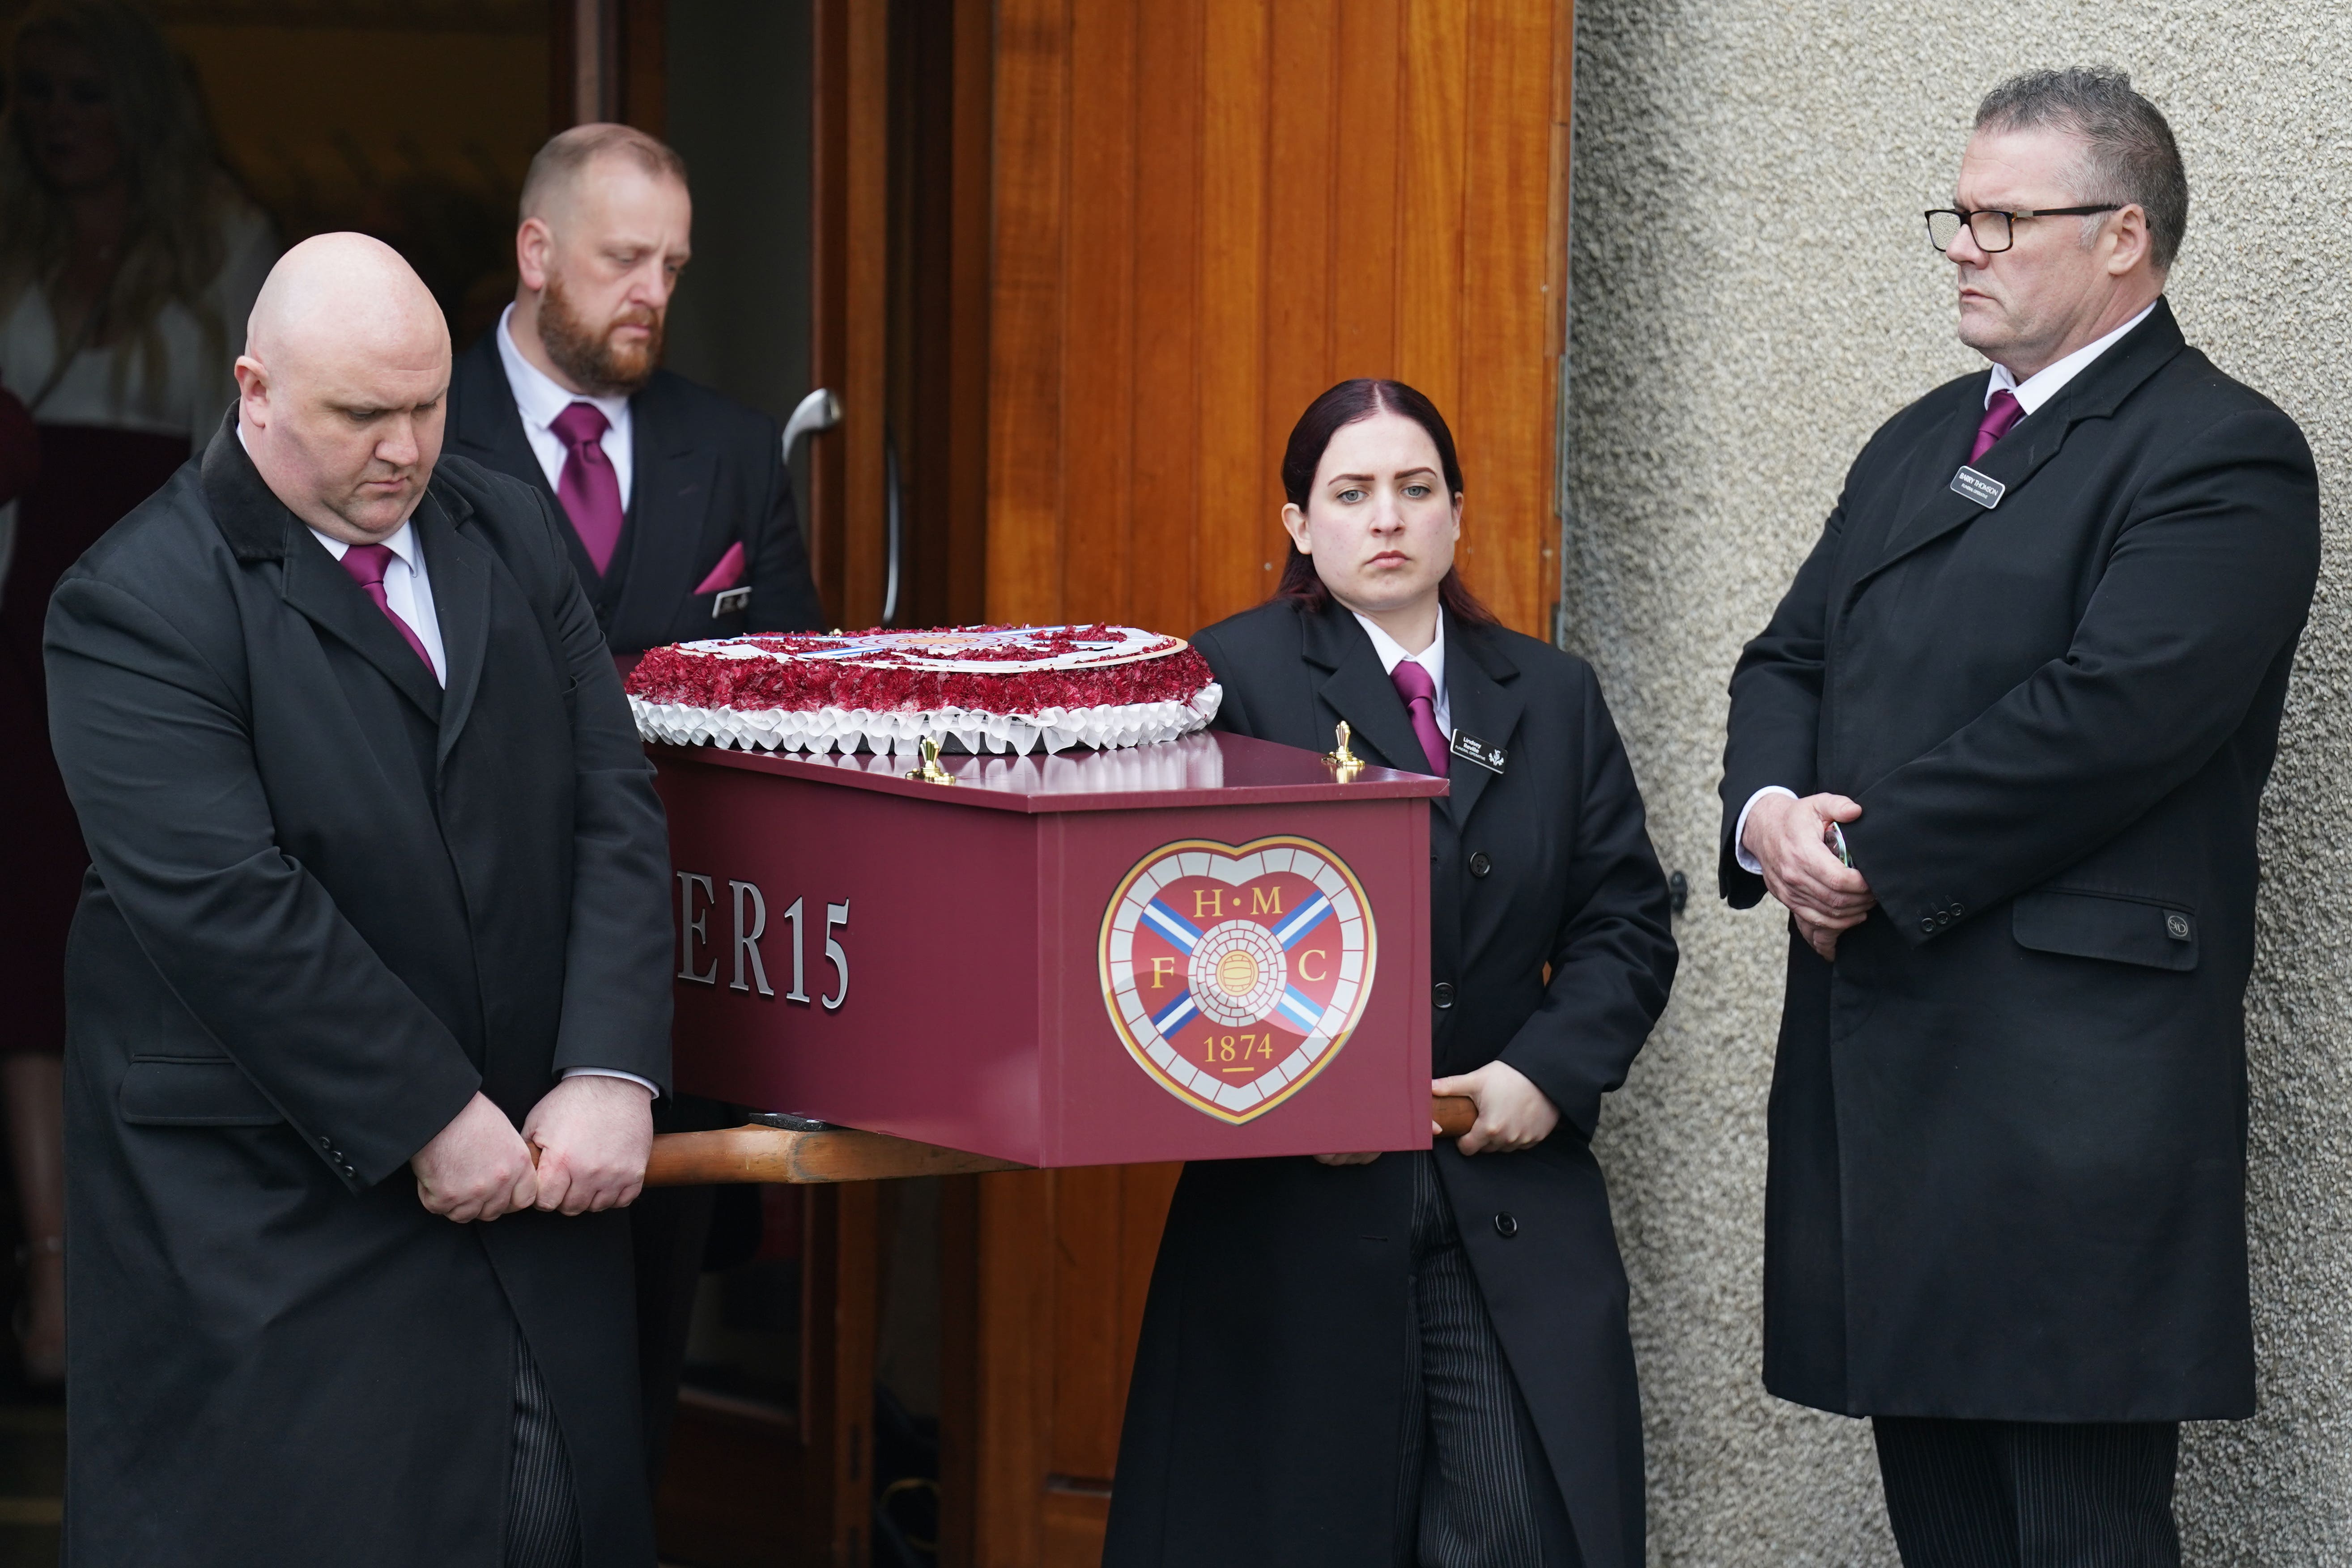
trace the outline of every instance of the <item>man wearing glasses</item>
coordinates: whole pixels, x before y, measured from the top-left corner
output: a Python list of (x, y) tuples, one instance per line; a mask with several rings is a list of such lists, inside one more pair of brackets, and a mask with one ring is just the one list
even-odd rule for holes
[(1890, 1520), (1907, 1568), (2179, 1565), (2171, 1504), (2179, 1421), (2247, 1417), (2255, 1403), (2243, 1208), (2246, 1100), (2242, 1007), (2254, 945), (2256, 816), (2319, 554), (2315, 471), (2295, 424), (2186, 344), (2162, 291), (2186, 225), (2187, 181), (2168, 122), (2117, 71), (2061, 70), (2012, 79), (1980, 104), (1950, 207), (1926, 214), (1929, 238), (1956, 268), (1959, 339), (1992, 363), (1897, 413), (1866, 444), (1812, 553), (1731, 680), (1720, 887), (1741, 908), (1771, 892), (1793, 919), (1769, 1124), (1764, 1379), (1781, 1398), (1873, 1420)]

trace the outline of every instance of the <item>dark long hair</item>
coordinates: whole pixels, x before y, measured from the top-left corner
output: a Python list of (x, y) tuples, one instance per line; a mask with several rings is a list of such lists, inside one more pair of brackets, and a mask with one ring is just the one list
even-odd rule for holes
[[(1287, 501), (1306, 510), (1316, 472), (1331, 439), (1341, 427), (1384, 412), (1392, 412), (1412, 420), (1429, 435), (1436, 449), (1449, 498), (1459, 500), (1465, 487), (1454, 440), (1444, 418), (1426, 396), (1405, 384), (1389, 379), (1360, 378), (1339, 382), (1317, 397), (1301, 415), (1289, 437), (1280, 471)], [(1291, 542), (1275, 597), (1318, 613), (1333, 601), (1311, 558)], [(1450, 568), (1438, 587), (1442, 607), (1460, 622), (1483, 626), (1498, 625), (1497, 618), (1471, 593), (1456, 569)]]

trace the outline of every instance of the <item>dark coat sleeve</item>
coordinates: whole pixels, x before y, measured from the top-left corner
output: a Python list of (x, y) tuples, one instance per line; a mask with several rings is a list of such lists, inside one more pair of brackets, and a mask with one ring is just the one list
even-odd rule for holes
[(1197, 631), (1192, 640), (1196, 650), (1209, 665), (1222, 689), (1218, 713), (1210, 727), (1228, 732), (1254, 736), (1262, 732), (1253, 727), (1240, 689), (1241, 683), (1232, 677), (1236, 662), (1213, 627)]
[(370, 1186), (394, 1172), (465, 1108), (481, 1082), (462, 1045), (349, 923), (321, 884), (279, 848), (238, 690), (165, 614), (120, 585), (70, 573), (52, 598), (45, 634), (54, 750), (105, 890), (164, 981), (218, 1044), (310, 1142), (341, 1151), (352, 1186)]
[(1734, 840), (1740, 814), (1758, 790), (1778, 784), (1801, 795), (1814, 794), (1829, 593), (1843, 531), (1844, 507), (1843, 498), (1765, 629), (1746, 647), (1732, 676), (1724, 773), (1720, 789), (1724, 810), (1719, 849), (1719, 893), (1737, 909), (1751, 908), (1764, 897), (1764, 879), (1738, 866)]
[[(1858, 798), (1864, 815), (1846, 830), (1856, 865), (1891, 914), (1947, 908), (1971, 914), (2040, 883), (2110, 839), (2203, 768), (2242, 723), (2273, 666), (2298, 637), (2315, 584), (2319, 542), (2316, 479), (2309, 449), (2292, 420), (2265, 407), (2222, 419), (2171, 456), (2142, 488), (2068, 649), (1942, 743), (1866, 787)], [(1899, 917), (1893, 928), (1914, 944), (1935, 938)]]
[(538, 491), (517, 484), (511, 489), (536, 506), (543, 525), (547, 553), (541, 572), (556, 600), (551, 625), (557, 653), (576, 687), (572, 725), (575, 771), (573, 872), (562, 1007), (553, 1068), (557, 1075), (580, 1067), (615, 1069), (647, 1079), (669, 1092), (672, 931), (668, 909), (669, 864), (666, 816), (618, 675), (590, 605), (568, 563), (553, 510)]
[(1646, 831), (1643, 805), (1626, 754), (1591, 667), (1580, 665), (1580, 712), (1563, 721), (1580, 723), (1581, 776), (1572, 795), (1582, 803), (1581, 816), (1572, 826), (1574, 849), (1564, 865), (1560, 898), (1567, 913), (1547, 955), (1550, 976), (1542, 1002), (1499, 1055), (1545, 1092), (1566, 1121), (1588, 1140), (1598, 1126), (1602, 1094), (1619, 1088), (1666, 1004), (1678, 961), (1666, 882)]
[(762, 421), (766, 437), (764, 460), (765, 493), (755, 536), (746, 542), (751, 597), (746, 625), (751, 632), (820, 631), (825, 627), (824, 611), (813, 580), (808, 552), (797, 512), (790, 471), (783, 461), (780, 434), (772, 424)]

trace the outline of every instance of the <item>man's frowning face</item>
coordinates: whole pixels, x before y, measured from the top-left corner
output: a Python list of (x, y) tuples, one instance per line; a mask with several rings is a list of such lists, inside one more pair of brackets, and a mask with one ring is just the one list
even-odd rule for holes
[[(590, 162), (545, 217), (529, 219), (520, 250), (524, 284), (541, 290), (537, 330), (551, 361), (577, 387), (598, 395), (625, 395), (642, 386), (660, 363), (667, 304), (690, 254), (691, 197), (678, 180), (649, 172), (625, 154), (607, 153)], [(546, 230), (536, 243), (528, 229), (535, 223)]]

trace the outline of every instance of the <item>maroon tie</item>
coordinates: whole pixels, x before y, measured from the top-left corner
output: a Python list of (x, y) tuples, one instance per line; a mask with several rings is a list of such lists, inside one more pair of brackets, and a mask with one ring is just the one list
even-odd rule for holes
[(432, 659), (415, 629), (390, 606), (383, 580), (395, 553), (384, 543), (350, 545), (341, 559), (341, 565), (387, 618), (396, 627), (430, 672), (435, 671)]
[(605, 572), (625, 523), (617, 476), (600, 443), (610, 425), (604, 415), (592, 404), (574, 401), (551, 421), (551, 427), (568, 450), (557, 485), (557, 495), (600, 576)]
[(2004, 389), (1992, 393), (1979, 428), (1969, 461), (1972, 467), (2024, 416), (2024, 409), (2012, 393)]
[(1411, 722), (1425, 755), (1431, 772), (1441, 776), (1447, 775), (1449, 749), (1434, 715), (1435, 685), (1428, 670), (1416, 660), (1406, 658), (1400, 661), (1391, 672), (1392, 682), (1405, 703)]

